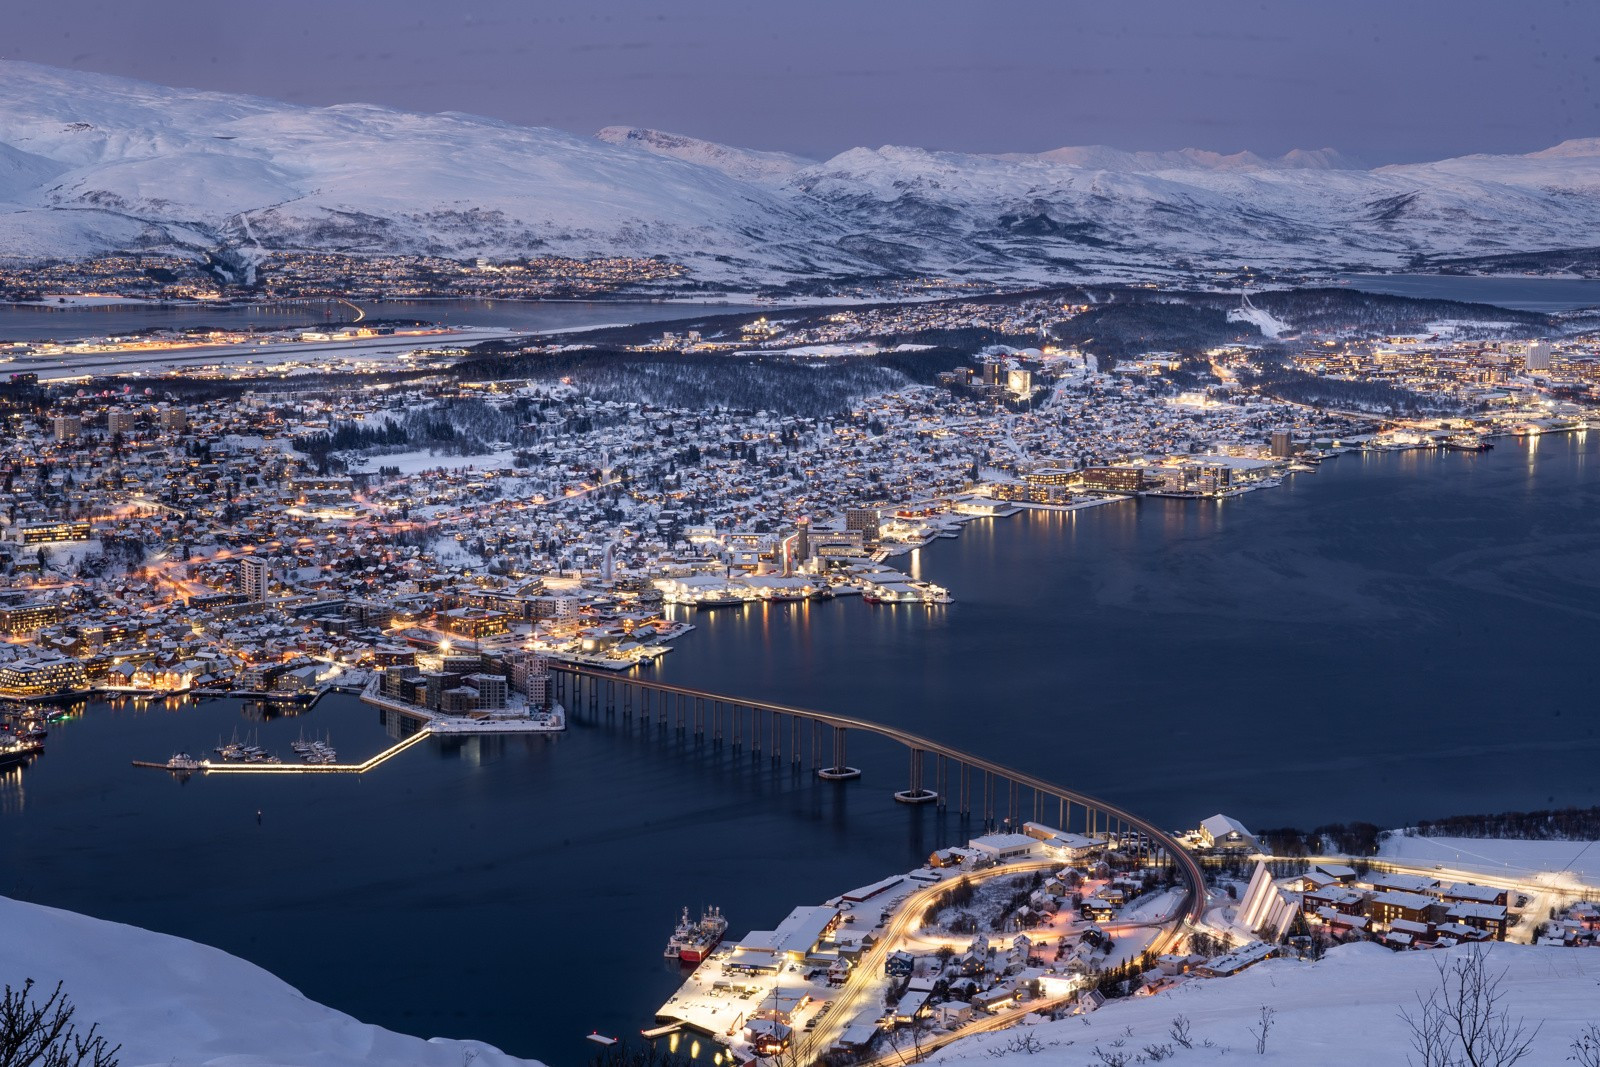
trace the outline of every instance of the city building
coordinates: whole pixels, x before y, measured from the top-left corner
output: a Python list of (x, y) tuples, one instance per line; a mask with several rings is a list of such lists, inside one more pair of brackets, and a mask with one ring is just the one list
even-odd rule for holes
[(1255, 836), (1239, 821), (1223, 814), (1217, 814), (1203, 821), (1199, 827), (1197, 837), (1203, 847), (1210, 848), (1256, 850), (1258, 846)]
[(75, 659), (46, 654), (0, 664), (0, 697), (31, 698), (71, 694), (86, 691), (89, 687), (89, 680), (82, 663)]
[(545, 655), (524, 651), (507, 654), (505, 660), (511, 671), (511, 688), (525, 697), (530, 707), (541, 708), (548, 706), (550, 678), (549, 659)]
[(59, 622), (65, 615), (60, 605), (53, 603), (37, 602), (0, 607), (0, 632), (15, 634), (30, 633)]
[(271, 573), (271, 568), (267, 561), (254, 556), (242, 558), (238, 562), (238, 592), (245, 596), (247, 600), (258, 603), (266, 602)]
[(1090, 467), (1082, 470), (1082, 484), (1084, 488), (1092, 491), (1118, 493), (1138, 493), (1143, 491), (1147, 484), (1144, 469), (1135, 467)]
[(66, 521), (48, 521), (19, 523), (11, 527), (11, 536), (22, 545), (38, 545), (84, 541), (92, 538), (92, 528), (90, 522), (83, 520)]
[(850, 531), (859, 531), (864, 542), (877, 542), (880, 538), (880, 514), (877, 508), (848, 508), (845, 512), (845, 530)]

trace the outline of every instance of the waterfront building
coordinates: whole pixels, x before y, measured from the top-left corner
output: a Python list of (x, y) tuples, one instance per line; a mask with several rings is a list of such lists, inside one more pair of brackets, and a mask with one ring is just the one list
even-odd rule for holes
[(829, 938), (840, 923), (842, 912), (837, 908), (829, 906), (805, 906), (794, 909), (773, 931), (753, 931), (740, 941), (733, 951), (730, 967), (756, 972), (778, 973), (787, 965), (801, 963), (815, 952), (820, 944)]
[(1137, 467), (1089, 467), (1082, 471), (1082, 483), (1084, 488), (1093, 491), (1119, 493), (1140, 493), (1148, 486), (1145, 471)]
[(18, 698), (34, 698), (85, 692), (89, 687), (89, 681), (84, 667), (80, 661), (72, 658), (44, 654), (0, 664), (0, 696)]
[(1202, 821), (1198, 829), (1198, 839), (1203, 847), (1208, 848), (1256, 850), (1258, 846), (1256, 838), (1240, 821), (1220, 813)]
[(858, 559), (867, 553), (862, 531), (825, 531), (814, 531), (812, 540), (811, 553), (812, 557), (821, 560), (835, 560)]
[(874, 508), (848, 508), (845, 512), (845, 530), (850, 531), (860, 531), (863, 541), (870, 543), (880, 540), (880, 511)]
[(463, 683), (474, 692), (474, 701), (473, 710), (496, 710), (505, 708), (507, 703), (508, 689), (506, 679), (500, 675), (484, 673), (476, 673), (465, 676)]
[(1009, 833), (996, 833), (973, 838), (969, 842), (969, 847), (997, 863), (1001, 863), (1034, 857), (1041, 852), (1041, 841), (1025, 834)]
[(1068, 486), (1079, 480), (1077, 473), (1073, 471), (1058, 467), (1044, 467), (1033, 471), (1024, 476), (1024, 482), (1030, 486)]
[(524, 696), (531, 707), (539, 708), (546, 707), (549, 702), (549, 661), (546, 656), (527, 651), (518, 651), (506, 655), (505, 660), (511, 671), (511, 688)]
[(1285, 459), (1292, 458), (1295, 453), (1295, 449), (1292, 431), (1286, 430), (1274, 430), (1271, 435), (1270, 444), (1270, 455), (1276, 459)]
[(415, 681), (421, 677), (421, 671), (413, 664), (394, 664), (382, 668), (382, 691), (384, 695), (396, 699), (409, 700), (414, 687), (408, 687), (406, 683)]

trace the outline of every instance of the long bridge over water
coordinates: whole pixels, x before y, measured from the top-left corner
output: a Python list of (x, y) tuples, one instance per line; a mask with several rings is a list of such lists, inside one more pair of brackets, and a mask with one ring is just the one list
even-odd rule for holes
[(1192, 855), (1161, 828), (1108, 802), (901, 729), (848, 716), (739, 697), (564, 664), (551, 665), (556, 694), (570, 714), (619, 717), (642, 728), (652, 726), (750, 754), (751, 759), (808, 771), (825, 780), (844, 781), (861, 777), (861, 771), (848, 763), (848, 740), (852, 733), (876, 736), (907, 749), (906, 787), (892, 792), (894, 800), (908, 804), (931, 804), (942, 810), (954, 807), (962, 817), (981, 816), (987, 829), (1003, 818), (1017, 828), (1023, 815), (1063, 830), (1117, 842), (1156, 863), (1173, 862), (1187, 889), (1181, 916), (1192, 924), (1202, 920), (1206, 904), (1202, 870)]

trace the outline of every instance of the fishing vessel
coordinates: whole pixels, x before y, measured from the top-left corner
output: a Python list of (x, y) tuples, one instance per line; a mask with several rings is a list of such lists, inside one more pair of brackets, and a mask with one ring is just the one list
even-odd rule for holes
[(744, 604), (745, 600), (734, 592), (710, 593), (688, 602), (697, 608), (703, 609), (738, 606)]
[(691, 921), (689, 909), (685, 907), (678, 925), (664, 951), (664, 957), (675, 958), (685, 963), (696, 964), (704, 960), (720, 943), (728, 928), (728, 922), (717, 906), (705, 910), (698, 922)]
[(1458, 451), (1480, 452), (1492, 449), (1493, 445), (1482, 437), (1472, 433), (1458, 433), (1447, 437), (1444, 442), (1444, 447), (1449, 450)]
[(0, 769), (21, 765), (42, 750), (42, 745), (38, 742), (12, 736), (0, 735)]

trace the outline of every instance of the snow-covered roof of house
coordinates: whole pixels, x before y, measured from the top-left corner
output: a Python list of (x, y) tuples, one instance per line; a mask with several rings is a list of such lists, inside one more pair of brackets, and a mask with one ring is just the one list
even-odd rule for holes
[(1254, 835), (1239, 821), (1224, 814), (1219, 813), (1202, 821), (1201, 828), (1215, 840), (1225, 838), (1232, 834), (1244, 838), (1254, 839)]

